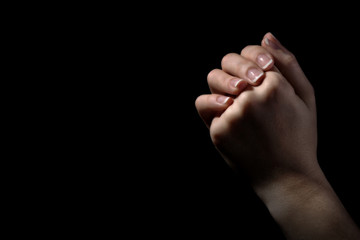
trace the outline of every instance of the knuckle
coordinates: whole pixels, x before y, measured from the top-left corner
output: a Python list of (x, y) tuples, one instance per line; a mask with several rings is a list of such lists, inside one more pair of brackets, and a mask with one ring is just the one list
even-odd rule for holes
[(251, 105), (252, 100), (253, 100), (251, 95), (250, 92), (245, 92), (241, 94), (240, 99), (242, 106), (243, 107), (245, 106), (246, 107)]
[[(224, 142), (225, 142), (228, 135), (227, 125), (226, 123), (222, 123), (221, 126), (219, 124), (212, 124), (210, 128), (210, 136), (213, 143), (216, 147), (222, 146)], [(214, 123), (214, 121), (212, 122)]]
[(269, 76), (263, 84), (263, 89), (262, 94), (263, 100), (265, 100), (267, 101), (273, 98), (274, 97), (287, 86), (286, 81), (280, 74), (276, 73), (274, 73), (274, 75)]
[(273, 90), (277, 89), (283, 85), (284, 83), (284, 79), (282, 77), (278, 76), (276, 77), (272, 77), (274, 78), (269, 79), (268, 84), (269, 89)]
[(289, 52), (285, 54), (283, 61), (286, 66), (291, 66), (295, 64), (297, 64), (297, 60), (295, 55), (293, 53)]
[(307, 87), (306, 88), (307, 95), (310, 97), (315, 96), (315, 91), (313, 86), (309, 83)]
[(240, 118), (247, 116), (251, 113), (251, 111), (257, 103), (257, 99), (252, 92), (243, 92), (239, 97), (239, 103), (240, 101), (239, 108), (239, 114)]
[(315, 102), (315, 91), (314, 87), (310, 84), (309, 85), (307, 88), (307, 99), (314, 104)]
[(225, 134), (223, 132), (219, 131), (215, 128), (211, 128), (210, 131), (210, 133), (211, 139), (213, 143), (216, 147), (220, 146), (223, 141)]

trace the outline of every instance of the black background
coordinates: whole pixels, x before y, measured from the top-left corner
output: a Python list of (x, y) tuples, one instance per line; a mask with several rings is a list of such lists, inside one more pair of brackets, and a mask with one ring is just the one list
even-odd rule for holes
[[(356, 104), (356, 61), (352, 60), (358, 49), (352, 43), (356, 36), (345, 26), (352, 23), (352, 19), (340, 19), (329, 15), (323, 16), (305, 11), (298, 15), (284, 15), (280, 12), (256, 13), (250, 16), (232, 11), (227, 14), (216, 15), (220, 11), (206, 12), (197, 19), (197, 11), (192, 13), (194, 18), (187, 21), (180, 21), (168, 26), (165, 19), (155, 23), (165, 25), (154, 34), (150, 26), (148, 35), (161, 37), (147, 43), (144, 48), (145, 58), (143, 65), (151, 62), (144, 76), (145, 94), (139, 98), (139, 109), (148, 109), (139, 124), (146, 129), (146, 142), (134, 141), (147, 150), (144, 159), (145, 173), (139, 175), (139, 183), (144, 192), (143, 198), (151, 197), (149, 203), (143, 209), (151, 220), (155, 216), (160, 216), (158, 231), (170, 230), (170, 235), (195, 233), (201, 236), (212, 236), (213, 234), (251, 236), (255, 239), (269, 238), (282, 239), (281, 233), (263, 205), (242, 178), (233, 174), (212, 146), (208, 132), (198, 116), (194, 107), (194, 102), (197, 96), (209, 92), (206, 81), (206, 75), (211, 69), (220, 67), (221, 58), (228, 52), (240, 52), (243, 47), (250, 44), (259, 44), (264, 34), (270, 30), (287, 47), (295, 54), (315, 89), (318, 107), (319, 146), (318, 151), (319, 160), (326, 175), (354, 219), (359, 223), (359, 197), (356, 190), (359, 181), (357, 164), (356, 141), (359, 130), (355, 114)], [(145, 183), (141, 180), (144, 175), (149, 180)]]
[[(243, 15), (235, 11), (218, 15), (218, 11), (210, 12), (199, 9), (189, 13), (179, 14), (178, 19), (167, 26), (167, 18), (162, 18), (139, 30), (137, 52), (133, 53), (130, 64), (134, 70), (130, 79), (123, 79), (134, 93), (130, 98), (130, 113), (124, 115), (131, 123), (131, 130), (136, 133), (132, 138), (132, 151), (125, 161), (130, 163), (131, 172), (136, 174), (122, 183), (135, 192), (129, 199), (129, 210), (135, 224), (141, 219), (141, 226), (156, 235), (167, 236), (211, 236), (218, 234), (224, 238), (228, 236), (250, 236), (254, 239), (270, 238), (281, 239), (282, 235), (265, 208), (242, 177), (234, 174), (224, 162), (213, 147), (209, 137), (208, 131), (198, 116), (194, 104), (196, 96), (209, 92), (206, 81), (206, 75), (211, 69), (220, 67), (221, 58), (228, 52), (240, 52), (243, 47), (250, 44), (259, 44), (264, 34), (270, 30), (289, 49), (294, 52), (307, 75), (315, 88), (318, 106), (319, 160), (326, 175), (354, 219), (359, 223), (359, 197), (355, 188), (359, 181), (357, 165), (356, 142), (358, 131), (357, 118), (354, 114), (357, 94), (355, 89), (357, 64), (351, 60), (357, 49), (350, 43), (356, 38), (353, 31), (347, 29), (335, 19), (321, 17), (315, 14), (309, 19), (306, 13), (285, 16), (280, 12), (261, 14), (261, 20), (257, 19), (255, 10), (253, 16)], [(197, 15), (200, 10), (203, 14)]]
[[(243, 15), (235, 11), (224, 10), (228, 12), (216, 16), (216, 12), (206, 12), (197, 19), (197, 10), (190, 21), (180, 21), (168, 26), (162, 18), (156, 24), (165, 24), (154, 32), (152, 26), (140, 36), (156, 36), (153, 41), (146, 41), (142, 54), (135, 56), (134, 66), (145, 66), (145, 74), (140, 76), (145, 93), (138, 98), (136, 111), (145, 114), (138, 123), (144, 132), (134, 141), (138, 151), (144, 150), (146, 152), (139, 166), (141, 170), (137, 178), (140, 189), (140, 198), (134, 208), (146, 213), (149, 221), (159, 215), (159, 228), (150, 226), (152, 232), (165, 234), (166, 229), (170, 235), (185, 234), (196, 234), (210, 236), (215, 234), (251, 236), (255, 239), (269, 238), (281, 239), (282, 235), (265, 208), (242, 177), (233, 174), (213, 147), (207, 130), (196, 113), (194, 102), (197, 96), (209, 92), (206, 81), (206, 75), (211, 69), (220, 67), (221, 58), (228, 52), (240, 52), (243, 47), (250, 44), (259, 44), (264, 34), (269, 30), (290, 50), (296, 55), (306, 74), (314, 86), (317, 98), (319, 142), (318, 154), (320, 163), (326, 175), (351, 215), (359, 224), (359, 197), (356, 190), (359, 180), (357, 164), (356, 140), (359, 130), (355, 113), (356, 99), (357, 64), (353, 60), (358, 48), (351, 43), (356, 39), (355, 33), (344, 26), (353, 23), (351, 18), (339, 20), (336, 16), (322, 16), (304, 11), (299, 14), (284, 15), (280, 12), (258, 13), (262, 19), (258, 19), (254, 10), (254, 16)], [(143, 198), (150, 200), (143, 205)]]
[[(83, 233), (104, 235), (108, 234), (171, 238), (178, 237), (215, 237), (229, 240), (233, 236), (252, 236), (251, 239), (283, 239), (281, 232), (263, 204), (254, 193), (243, 177), (233, 173), (213, 147), (207, 129), (197, 114), (194, 103), (198, 95), (209, 93), (206, 78), (209, 71), (220, 66), (221, 57), (230, 52), (239, 52), (247, 45), (259, 44), (264, 34), (270, 31), (295, 55), (315, 89), (318, 108), (319, 162), (333, 187), (356, 222), (360, 223), (358, 184), (357, 151), (359, 129), (357, 113), (358, 49), (355, 18), (350, 7), (329, 6), (316, 9), (311, 6), (272, 6), (242, 5), (235, 7), (229, 3), (207, 6), (182, 5), (127, 7), (102, 6), (102, 8), (79, 6), (65, 15), (61, 13), (50, 22), (44, 23), (51, 15), (40, 18), (36, 24), (22, 23), (31, 30), (25, 35), (31, 40), (23, 49), (40, 58), (28, 72), (39, 80), (28, 82), (35, 89), (33, 96), (36, 104), (23, 103), (30, 108), (24, 130), (29, 132), (22, 141), (34, 143), (25, 153), (37, 159), (24, 164), (23, 169), (34, 168), (27, 182), (22, 182), (24, 189), (30, 189), (26, 195), (38, 208), (45, 209), (40, 215), (43, 220), (56, 218), (56, 222), (41, 223), (59, 234), (72, 230)], [(23, 208), (35, 212), (30, 203)]]

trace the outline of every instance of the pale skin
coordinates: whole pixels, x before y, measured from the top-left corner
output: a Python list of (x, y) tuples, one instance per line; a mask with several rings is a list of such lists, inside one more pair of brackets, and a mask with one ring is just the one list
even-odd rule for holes
[(351, 240), (360, 239), (360, 231), (347, 212), (326, 178), (317, 161), (317, 126), (315, 97), (313, 88), (300, 67), (294, 55), (285, 48), (271, 33), (266, 33), (260, 45), (253, 45), (245, 47), (240, 54), (234, 53), (227, 54), (222, 60), (220, 69), (212, 70), (208, 75), (208, 82), (211, 94), (202, 95), (197, 98), (195, 104), (199, 114), (209, 129), (211, 138), (215, 146), (228, 164), (236, 171), (247, 176), (255, 192), (264, 203), (275, 220), (279, 225), (287, 239), (347, 239)]

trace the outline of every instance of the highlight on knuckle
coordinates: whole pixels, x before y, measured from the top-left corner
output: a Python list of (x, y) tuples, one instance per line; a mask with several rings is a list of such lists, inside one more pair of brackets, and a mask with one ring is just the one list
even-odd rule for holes
[(239, 114), (240, 118), (242, 118), (250, 114), (252, 110), (257, 103), (257, 100), (253, 93), (247, 92), (243, 92), (240, 96), (238, 100), (239, 102)]
[(265, 101), (269, 101), (274, 98), (285, 88), (286, 88), (286, 81), (283, 77), (274, 75), (276, 76), (274, 76), (267, 79), (266, 78), (266, 83), (263, 83), (264, 87), (263, 86), (262, 96), (262, 100)]

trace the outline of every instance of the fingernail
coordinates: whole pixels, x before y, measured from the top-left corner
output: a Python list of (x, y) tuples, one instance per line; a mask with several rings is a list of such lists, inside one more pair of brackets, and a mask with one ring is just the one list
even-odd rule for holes
[(235, 88), (237, 88), (239, 83), (241, 82), (241, 79), (235, 78), (230, 81), (230, 85)]
[(271, 63), (272, 65), (273, 60), (268, 56), (264, 54), (260, 54), (257, 58), (257, 62), (262, 69), (266, 69)]
[(256, 83), (259, 78), (263, 76), (264, 72), (260, 70), (255, 68), (252, 68), (248, 70), (247, 75), (247, 76), (251, 82)]
[(267, 45), (274, 49), (281, 49), (280, 45), (278, 45), (280, 44), (276, 42), (279, 41), (271, 34), (274, 40), (271, 40), (271, 39), (267, 37), (264, 39), (266, 44)]
[(222, 96), (218, 96), (216, 99), (217, 102), (221, 104), (225, 104), (228, 100), (230, 97)]

